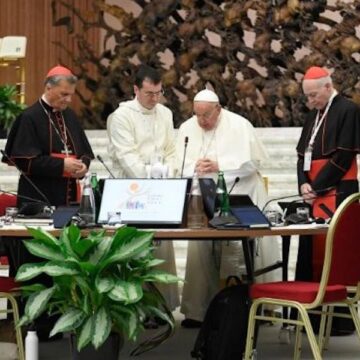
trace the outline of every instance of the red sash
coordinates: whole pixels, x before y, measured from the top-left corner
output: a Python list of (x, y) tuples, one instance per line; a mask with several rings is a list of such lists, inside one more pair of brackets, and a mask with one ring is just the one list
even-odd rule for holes
[[(63, 159), (68, 158), (72, 158), (76, 159), (77, 158), (76, 155), (68, 155), (61, 153), (51, 153), (51, 156), (57, 158)], [(76, 184), (77, 192), (76, 196), (77, 202), (80, 202), (81, 196), (81, 188), (80, 184), (78, 180), (76, 180)], [(65, 177), (70, 178), (72, 177), (70, 173), (64, 170), (62, 176)]]
[[(326, 235), (314, 235), (313, 238), (313, 253), (312, 257), (313, 271), (313, 280), (318, 282), (321, 278), (322, 270), (324, 258), (325, 247), (325, 243)], [(329, 217), (319, 206), (320, 204), (324, 204), (334, 213), (336, 209), (336, 189), (326, 192), (326, 196), (322, 197), (320, 196), (315, 199), (312, 206), (313, 210), (313, 216), (316, 217), (328, 218)], [(313, 181), (321, 170), (327, 163), (330, 159), (322, 159), (318, 160), (313, 160), (311, 163), (311, 169), (308, 174), (311, 182)], [(349, 169), (342, 178), (342, 180), (357, 180), (357, 164), (356, 159), (354, 159)]]

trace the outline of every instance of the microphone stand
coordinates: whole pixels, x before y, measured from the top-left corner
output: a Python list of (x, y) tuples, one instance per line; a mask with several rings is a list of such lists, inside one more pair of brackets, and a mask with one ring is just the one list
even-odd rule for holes
[(97, 155), (96, 157), (99, 161), (104, 167), (110, 175), (111, 178), (115, 178), (115, 177), (108, 167), (105, 163), (103, 159), (100, 155)]
[(189, 138), (186, 136), (184, 140), (184, 150), (182, 164), (180, 176), (180, 178), (183, 178), (183, 174), (185, 162), (186, 155), (188, 142)]
[[(4, 150), (0, 150), (1, 154), (5, 157), (10, 164), (11, 165), (15, 167), (23, 178), (31, 185), (33, 189), (35, 189), (38, 194), (46, 201), (41, 203), (45, 203), (50, 209), (52, 209), (52, 205), (49, 200), (45, 195), (25, 173), (20, 169), (17, 165)], [(18, 198), (24, 197), (21, 195), (16, 195), (20, 197)]]

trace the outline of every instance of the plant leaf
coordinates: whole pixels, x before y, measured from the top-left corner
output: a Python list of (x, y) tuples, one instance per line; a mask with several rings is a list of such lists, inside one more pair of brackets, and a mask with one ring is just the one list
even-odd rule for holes
[(95, 315), (95, 328), (92, 340), (92, 344), (94, 345), (95, 349), (98, 349), (105, 341), (108, 337), (110, 333), (112, 326), (111, 318), (109, 312), (103, 307), (101, 307)]
[(173, 320), (164, 312), (159, 309), (159, 308), (151, 306), (148, 306), (147, 309), (149, 314), (156, 316), (166, 321), (171, 327), (173, 329), (175, 328), (175, 324)]
[(112, 277), (108, 276), (104, 277), (100, 277), (98, 276), (95, 281), (95, 284), (97, 289), (99, 293), (104, 293), (108, 292), (112, 290), (115, 284), (115, 279)]
[(175, 283), (182, 280), (176, 276), (160, 270), (151, 270), (146, 274), (140, 277), (145, 281), (153, 282), (170, 283)]
[(38, 317), (46, 308), (48, 302), (58, 287), (54, 286), (53, 287), (46, 289), (36, 293), (33, 293), (29, 298), (26, 304), (25, 309), (25, 314), (28, 318), (31, 321)]
[(82, 311), (78, 309), (72, 308), (71, 308), (59, 318), (55, 324), (51, 332), (50, 333), (50, 337), (51, 337), (60, 332), (64, 332), (68, 331), (73, 330), (80, 326), (83, 322), (86, 317), (86, 314)]
[(23, 242), (28, 251), (32, 254), (38, 257), (50, 260), (53, 260), (64, 261), (65, 259), (64, 255), (60, 252), (60, 248), (51, 245), (51, 246), (44, 242), (43, 240), (39, 239), (33, 239), (29, 240), (24, 240)]
[(127, 227), (122, 227), (116, 230), (115, 234), (113, 235), (112, 248), (112, 252), (113, 252), (119, 247), (130, 241), (138, 232), (138, 231), (135, 227), (131, 227), (125, 226)]
[(70, 275), (78, 275), (79, 273), (79, 269), (77, 265), (73, 263), (69, 262), (50, 261), (43, 267), (43, 271), (50, 276), (57, 277), (55, 276)]
[(82, 327), (80, 333), (78, 337), (77, 346), (77, 350), (80, 351), (87, 345), (90, 343), (93, 337), (94, 333), (94, 327), (95, 323), (93, 315), (87, 319), (85, 323)]
[(64, 228), (60, 236), (60, 240), (66, 253), (67, 257), (77, 258), (77, 256), (72, 247), (75, 242), (81, 237), (81, 233), (79, 229), (75, 226), (71, 226), (71, 227)]
[(97, 243), (96, 239), (86, 238), (82, 238), (73, 245), (73, 248), (76, 253), (80, 258), (81, 259), (83, 259), (86, 254), (93, 248), (97, 245)]
[(54, 236), (48, 232), (43, 229), (39, 228), (34, 228), (28, 227), (27, 229), (31, 236), (35, 239), (41, 240), (46, 244), (50, 246), (60, 247), (60, 243), (58, 239)]
[(153, 236), (153, 232), (144, 232), (139, 236), (135, 237), (129, 242), (125, 244), (119, 248), (115, 251), (114, 255), (110, 256), (104, 263), (104, 267), (112, 263), (116, 263), (128, 260), (134, 257), (143, 251), (150, 246)]
[(127, 304), (135, 303), (141, 299), (143, 295), (142, 287), (140, 282), (127, 282), (122, 280), (118, 280), (112, 290), (107, 294), (111, 299), (115, 301), (122, 301)]
[(46, 266), (47, 262), (43, 262), (39, 263), (35, 263), (25, 264), (21, 265), (17, 272), (15, 280), (18, 281), (26, 281), (31, 279), (35, 277), (44, 272), (44, 267)]
[(110, 249), (112, 244), (113, 238), (111, 237), (105, 236), (100, 243), (98, 243), (94, 250), (90, 255), (89, 258), (89, 262), (95, 265), (95, 264), (99, 264), (101, 259), (105, 257), (108, 253)]
[(139, 332), (140, 327), (136, 310), (131, 308), (127, 308), (116, 306), (111, 308), (111, 313), (113, 320), (117, 326), (127, 336), (129, 340), (135, 341)]

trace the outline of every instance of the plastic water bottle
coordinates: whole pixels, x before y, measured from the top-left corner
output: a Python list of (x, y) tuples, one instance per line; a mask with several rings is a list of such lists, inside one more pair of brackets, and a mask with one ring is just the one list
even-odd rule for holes
[(80, 205), (79, 211), (79, 215), (82, 221), (82, 225), (89, 226), (95, 226), (95, 216), (96, 212), (94, 195), (91, 184), (90, 174), (88, 172), (85, 176), (83, 190)]
[(25, 359), (28, 360), (38, 360), (39, 356), (38, 355), (38, 342), (39, 344), (38, 337), (36, 331), (30, 330), (32, 331), (29, 330), (26, 337), (25, 342)]

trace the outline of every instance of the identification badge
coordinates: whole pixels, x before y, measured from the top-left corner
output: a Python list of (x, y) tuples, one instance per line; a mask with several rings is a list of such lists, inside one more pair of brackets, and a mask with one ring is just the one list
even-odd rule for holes
[(311, 167), (312, 156), (312, 152), (310, 148), (307, 148), (304, 155), (304, 163), (303, 170), (306, 171), (310, 171)]

